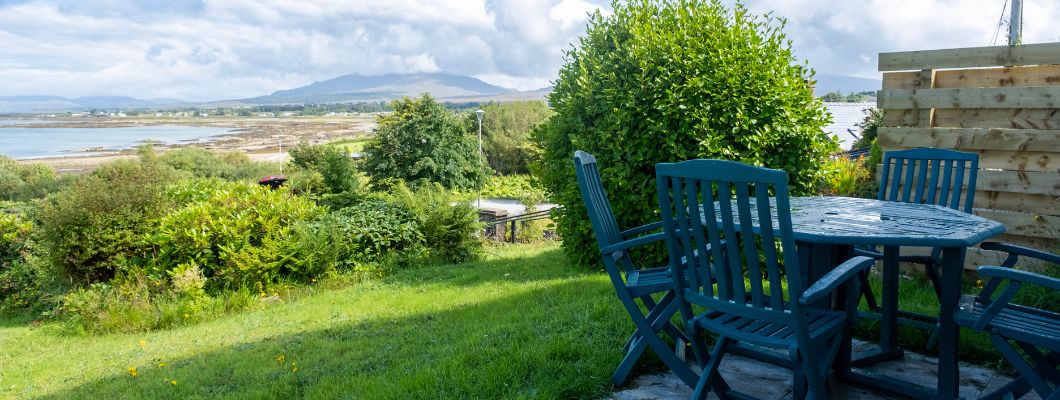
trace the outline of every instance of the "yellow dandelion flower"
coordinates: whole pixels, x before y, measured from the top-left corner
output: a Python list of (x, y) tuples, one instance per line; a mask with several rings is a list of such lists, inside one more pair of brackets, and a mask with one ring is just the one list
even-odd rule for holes
[(146, 345), (146, 341), (144, 340), (139, 340), (139, 342), (138, 342), (140, 347), (145, 347)]
[(164, 363), (159, 363), (158, 366), (159, 368), (163, 368), (167, 365)]
[(170, 383), (170, 384), (174, 386), (178, 383), (177, 382), (176, 380), (172, 380), (168, 382)]
[(129, 375), (134, 378), (138, 375), (136, 367), (129, 367), (128, 370)]
[(186, 319), (190, 318), (189, 317), (189, 314), (185, 313), (184, 315), (183, 313), (183, 318)]
[(276, 356), (276, 361), (281, 365), (285, 363), (285, 356), (281, 354), (277, 358)]

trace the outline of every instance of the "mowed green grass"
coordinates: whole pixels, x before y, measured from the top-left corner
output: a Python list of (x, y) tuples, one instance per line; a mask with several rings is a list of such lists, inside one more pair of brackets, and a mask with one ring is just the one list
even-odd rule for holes
[(21, 320), (0, 320), (0, 398), (281, 398), (595, 398), (606, 396), (611, 391), (610, 374), (622, 356), (621, 346), (634, 328), (617, 301), (605, 275), (572, 267), (556, 244), (492, 248), (487, 260), (470, 264), (429, 267), (401, 272), (391, 277), (336, 289), (325, 289), (260, 309), (189, 327), (142, 334), (75, 337), (61, 335), (46, 326), (31, 327)]

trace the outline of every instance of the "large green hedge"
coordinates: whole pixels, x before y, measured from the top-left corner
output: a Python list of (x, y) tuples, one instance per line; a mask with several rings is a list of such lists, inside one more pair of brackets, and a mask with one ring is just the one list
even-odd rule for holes
[(730, 10), (717, 1), (634, 1), (613, 3), (613, 15), (594, 14), (578, 46), (569, 51), (549, 99), (557, 114), (534, 135), (544, 151), (538, 172), (545, 186), (554, 194), (553, 200), (565, 206), (556, 221), (568, 253), (581, 264), (594, 264), (599, 257), (590, 223), (575, 182), (572, 153), (579, 148), (595, 155), (616, 216), (624, 228), (658, 220), (654, 172), (655, 163), (699, 158), (720, 158), (787, 170), (794, 194), (810, 193), (818, 180), (822, 161), (835, 146), (822, 131), (831, 118), (809, 87), (814, 71), (796, 61), (789, 41), (782, 32), (783, 21), (771, 16), (751, 15), (740, 3)]

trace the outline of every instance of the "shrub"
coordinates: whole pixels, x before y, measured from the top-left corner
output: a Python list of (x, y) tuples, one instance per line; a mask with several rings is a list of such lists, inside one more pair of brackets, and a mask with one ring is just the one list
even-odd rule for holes
[(876, 141), (878, 128), (882, 125), (883, 119), (883, 115), (882, 110), (874, 108), (867, 108), (863, 110), (866, 114), (862, 121), (856, 124), (860, 131), (858, 139), (851, 145), (851, 149), (859, 149), (869, 147)]
[(844, 156), (840, 156), (825, 163), (823, 167), (825, 171), (825, 175), (823, 181), (822, 194), (834, 196), (853, 196), (864, 195), (872, 184), (870, 173), (862, 159), (852, 160)]
[(302, 169), (317, 172), (322, 178), (324, 193), (329, 194), (336, 194), (357, 191), (356, 170), (352, 160), (347, 153), (338, 147), (326, 145), (313, 145), (303, 140), (296, 146), (290, 149), (289, 153), (291, 157), (290, 163)]
[(466, 133), (464, 128), (444, 106), (438, 103), (428, 94), (416, 99), (406, 97), (390, 103), (393, 113), (379, 116), (375, 139), (365, 145), (361, 166), (370, 179), (373, 188), (385, 188), (398, 181), (404, 181), (413, 186), (426, 182), (436, 182), (447, 188), (474, 188), (484, 176), (484, 169), (479, 164), (475, 139)]
[(491, 198), (503, 198), (520, 199), (532, 196), (542, 198), (546, 198), (544, 191), (539, 182), (530, 175), (492, 175), (483, 186), (481, 193), (482, 197)]
[(718, 0), (701, 2), (636, 0), (626, 3), (615, 2), (613, 15), (593, 14), (579, 45), (568, 51), (549, 101), (557, 113), (534, 133), (543, 153), (537, 172), (553, 200), (565, 207), (555, 215), (564, 246), (573, 260), (587, 266), (600, 258), (573, 171), (571, 158), (576, 148), (595, 154), (619, 226), (632, 227), (658, 219), (654, 171), (655, 164), (697, 158), (720, 158), (785, 170), (788, 174), (793, 195), (813, 193), (820, 178), (822, 161), (838, 147), (822, 133), (830, 117), (809, 86), (813, 71), (797, 63), (777, 17), (752, 15), (741, 4), (729, 11)]
[(287, 190), (272, 190), (250, 183), (197, 181), (179, 183), (166, 189), (167, 195), (185, 205), (160, 217), (156, 231), (147, 237), (153, 246), (152, 270), (155, 276), (186, 266), (197, 265), (209, 281), (208, 288), (219, 289), (231, 289), (271, 284), (279, 280), (287, 271), (282, 254), (278, 251), (290, 234), (291, 226), (299, 221), (312, 220), (320, 216), (323, 210), (308, 199), (290, 194)]
[(39, 198), (58, 191), (77, 178), (71, 175), (57, 175), (53, 169), (47, 165), (35, 163), (31, 164), (19, 164), (15, 161), (5, 156), (0, 156), (0, 200), (26, 201)]
[(116, 273), (137, 263), (149, 251), (149, 245), (144, 239), (146, 233), (153, 231), (155, 219), (166, 209), (161, 187), (175, 177), (175, 171), (159, 163), (145, 150), (140, 160), (121, 160), (102, 165), (90, 175), (75, 182), (71, 186), (39, 203), (36, 215), (40, 242), (50, 263), (75, 283), (104, 282), (114, 277)]
[(32, 223), (19, 213), (6, 213), (0, 210), (0, 312), (37, 308), (60, 283), (54, 273), (29, 252)]
[(167, 151), (158, 156), (161, 162), (179, 171), (185, 171), (196, 177), (212, 177), (235, 181), (255, 180), (267, 175), (279, 172), (280, 167), (277, 163), (251, 161), (245, 153), (239, 151), (223, 153), (219, 153), (196, 147), (187, 147)]
[(470, 198), (447, 191), (438, 184), (424, 185), (414, 190), (401, 182), (393, 187), (388, 198), (412, 211), (418, 226), (432, 255), (453, 263), (463, 262), (477, 259), (481, 252), (482, 244), (478, 233), (481, 228), (476, 210), (471, 204)]

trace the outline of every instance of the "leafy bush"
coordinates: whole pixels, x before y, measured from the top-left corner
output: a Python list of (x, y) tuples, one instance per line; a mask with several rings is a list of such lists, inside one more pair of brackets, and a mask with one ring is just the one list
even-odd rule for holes
[(398, 181), (404, 181), (415, 187), (424, 182), (436, 182), (447, 188), (474, 188), (484, 176), (484, 169), (479, 165), (476, 141), (469, 135), (448, 109), (436, 102), (428, 93), (416, 99), (406, 97), (390, 103), (393, 113), (379, 116), (375, 139), (365, 145), (361, 166), (370, 179), (373, 188), (385, 188)]
[(160, 217), (156, 231), (148, 237), (153, 249), (152, 270), (155, 275), (186, 266), (197, 265), (208, 280), (208, 289), (234, 289), (274, 283), (285, 274), (287, 266), (280, 250), (290, 235), (291, 226), (299, 221), (312, 220), (320, 216), (324, 210), (303, 197), (295, 196), (286, 190), (272, 190), (250, 183), (193, 180), (178, 183), (164, 191), (176, 202), (185, 205)]
[(53, 169), (47, 165), (35, 163), (31, 164), (19, 164), (12, 159), (5, 156), (0, 156), (0, 200), (26, 201), (44, 197), (49, 194), (60, 190), (76, 179), (74, 175), (57, 175)]
[(0, 312), (5, 312), (35, 308), (51, 293), (56, 292), (55, 288), (59, 283), (57, 277), (52, 273), (36, 258), (29, 251), (32, 223), (19, 213), (6, 213), (0, 210)]
[(267, 175), (278, 173), (280, 169), (278, 164), (274, 163), (251, 161), (245, 153), (239, 151), (224, 153), (219, 153), (195, 147), (187, 147), (179, 149), (169, 150), (158, 156), (161, 162), (179, 171), (185, 171), (196, 177), (213, 177), (236, 181), (255, 180)]
[(823, 181), (822, 194), (834, 196), (854, 196), (863, 195), (872, 185), (871, 176), (867, 167), (862, 159), (853, 160), (844, 156), (840, 156), (825, 163), (823, 167), (826, 174)]
[(346, 152), (340, 148), (328, 145), (313, 145), (303, 140), (296, 146), (290, 149), (291, 164), (303, 169), (319, 173), (322, 178), (324, 193), (329, 194), (336, 194), (348, 192), (354, 192), (358, 188), (357, 181), (356, 169), (352, 160)]
[[(485, 104), (481, 109), (485, 111), (482, 123), (483, 149), (488, 166), (501, 175), (518, 174), (529, 174), (529, 165), (540, 157), (540, 150), (530, 139), (530, 133), (534, 128), (547, 120), (553, 113), (545, 102), (535, 100)], [(468, 113), (465, 120), (473, 136), (478, 134), (478, 122), (475, 113)]]
[(576, 47), (568, 51), (549, 101), (557, 113), (534, 133), (543, 152), (537, 173), (555, 201), (565, 208), (556, 214), (559, 233), (570, 257), (583, 265), (595, 263), (600, 257), (577, 185), (571, 158), (577, 148), (595, 154), (618, 223), (627, 228), (658, 219), (654, 171), (655, 164), (697, 158), (721, 158), (788, 171), (793, 195), (813, 193), (821, 177), (821, 165), (837, 147), (822, 131), (830, 118), (808, 85), (814, 72), (796, 61), (782, 29), (783, 23), (777, 17), (752, 15), (741, 4), (729, 11), (718, 1), (693, 2), (636, 0), (614, 3), (614, 13), (606, 16), (598, 12), (591, 16), (587, 31)]
[(482, 188), (481, 195), (486, 198), (503, 198), (520, 199), (528, 197), (536, 197), (545, 198), (544, 190), (536, 180), (530, 175), (494, 175), (488, 178)]
[(72, 291), (63, 297), (61, 306), (51, 313), (63, 323), (62, 328), (73, 334), (102, 333), (125, 333), (142, 332), (185, 325), (211, 319), (221, 315), (254, 307), (261, 304), (261, 295), (246, 289), (222, 293), (215, 296), (194, 296), (174, 290), (172, 286), (163, 285), (144, 275), (133, 274), (107, 283), (97, 283)]
[(393, 188), (388, 197), (394, 202), (410, 210), (425, 240), (426, 246), (430, 249), (431, 255), (455, 263), (473, 260), (480, 256), (482, 245), (479, 235), (480, 225), (477, 212), (471, 204), (470, 198), (447, 191), (438, 184), (424, 185), (414, 190), (400, 182)]
[(121, 160), (102, 165), (90, 175), (75, 182), (71, 186), (39, 203), (36, 215), (40, 243), (50, 263), (75, 283), (104, 282), (114, 277), (116, 273), (136, 264), (149, 250), (149, 245), (144, 238), (146, 233), (154, 231), (154, 219), (162, 215), (166, 207), (161, 188), (177, 175), (172, 169), (157, 162), (152, 152), (148, 149), (141, 153), (141, 160)]

